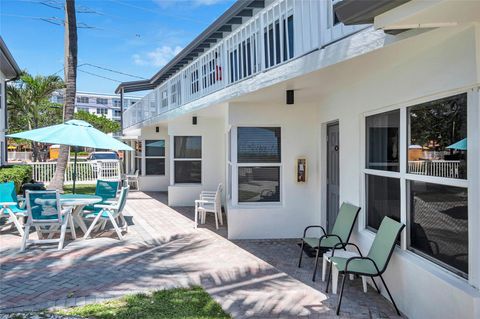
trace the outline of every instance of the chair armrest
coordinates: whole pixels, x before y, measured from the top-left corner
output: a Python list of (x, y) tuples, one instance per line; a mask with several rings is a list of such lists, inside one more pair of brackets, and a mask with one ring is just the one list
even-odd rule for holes
[(211, 203), (211, 201), (205, 200), (195, 200), (196, 205), (198, 203)]
[[(345, 269), (343, 271), (345, 273), (349, 272), (348, 271), (348, 266), (351, 261), (356, 260), (368, 260), (372, 262), (374, 266), (377, 271), (378, 274), (380, 274), (380, 271), (374, 260), (368, 257), (363, 257), (355, 256), (357, 257), (352, 257), (348, 259), (345, 265)], [(342, 271), (342, 270), (339, 269), (339, 271)]]
[(69, 207), (62, 209), (61, 212), (62, 215), (70, 214), (72, 212), (73, 208), (74, 207)]
[[(104, 201), (103, 202), (103, 203), (112, 204), (116, 204), (117, 202), (117, 200), (106, 200)], [(96, 206), (95, 204), (94, 206)]]
[(335, 250), (340, 249), (345, 249), (346, 246), (354, 246), (357, 250), (360, 256), (360, 257), (364, 257), (363, 256), (359, 248), (356, 244), (352, 243), (337, 243), (339, 244), (334, 245), (332, 252), (332, 258), (334, 255)]
[(312, 226), (308, 226), (304, 229), (303, 236), (304, 237), (306, 237), (307, 230), (313, 228), (319, 228), (323, 231), (324, 235), (326, 235), (326, 231), (325, 230), (322, 226), (318, 225), (310, 225)]
[(340, 243), (335, 244), (334, 247), (340, 244), (344, 246), (345, 246), (345, 242), (344, 244), (342, 240), (338, 235), (334, 234), (326, 234), (322, 236), (319, 239), (319, 248), (321, 244), (321, 242), (324, 238), (333, 237), (337, 237), (340, 242)]
[(215, 199), (215, 197), (213, 196), (200, 196), (200, 200), (209, 200), (214, 201)]
[(95, 204), (94, 207), (97, 208), (109, 209), (112, 208), (113, 205), (109, 204), (111, 205), (99, 204)]

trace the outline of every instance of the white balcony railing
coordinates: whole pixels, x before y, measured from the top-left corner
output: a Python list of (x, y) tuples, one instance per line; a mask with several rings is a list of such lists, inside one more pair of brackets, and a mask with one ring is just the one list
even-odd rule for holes
[(409, 173), (415, 174), (449, 178), (459, 178), (459, 171), (460, 161), (456, 160), (447, 161), (445, 160), (432, 160), (430, 161), (409, 161), (408, 164), (409, 169)]
[(209, 50), (173, 75), (143, 98), (125, 111), (123, 119), (124, 129), (138, 124), (205, 96), (226, 87), (237, 83), (243, 80), (319, 48), (327, 43), (346, 36), (360, 29), (358, 26), (346, 26), (336, 23), (332, 17), (332, 1), (304, 0), (278, 0), (272, 2), (269, 6), (257, 12), (250, 18)]
[[(107, 161), (95, 161), (77, 162), (77, 173), (76, 184), (94, 184), (97, 179), (106, 180), (121, 180), (121, 168), (120, 161), (116, 160), (111, 160)], [(54, 175), (56, 167), (56, 162), (35, 162), (27, 164), (32, 166), (32, 179), (38, 182), (49, 183)], [(65, 174), (65, 184), (72, 184), (73, 180), (73, 162), (69, 162)]]

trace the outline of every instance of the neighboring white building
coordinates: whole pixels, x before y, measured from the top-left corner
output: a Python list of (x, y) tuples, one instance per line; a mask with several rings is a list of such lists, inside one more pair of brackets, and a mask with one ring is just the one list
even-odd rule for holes
[[(362, 207), (352, 238), (367, 253), (382, 217), (389, 216), (406, 224), (385, 276), (399, 309), (410, 318), (480, 318), (480, 1), (416, 0), (385, 1), (239, 0), (150, 80), (122, 83), (115, 92), (121, 94), (149, 89), (153, 90), (124, 113), (124, 137), (137, 151), (127, 156), (127, 169), (141, 171), (140, 190), (168, 191), (169, 205), (192, 205), (201, 190), (215, 190), (219, 182), (224, 184), (229, 238), (299, 238), (306, 225), (319, 224), (331, 228), (340, 202), (346, 201)], [(306, 183), (297, 183), (297, 159), (307, 159)]]
[[(121, 109), (120, 107), (121, 103), (120, 96), (108, 94), (84, 92), (77, 92), (76, 97), (75, 112), (82, 110), (100, 116), (104, 115), (106, 118), (120, 122), (121, 118)], [(124, 96), (123, 101), (123, 110), (125, 110), (140, 100), (140, 98), (133, 96)], [(63, 104), (64, 102), (64, 90), (55, 92), (52, 96), (51, 101), (56, 103)]]
[(7, 160), (7, 145), (5, 135), (6, 131), (8, 127), (7, 118), (7, 96), (6, 92), (7, 86), (7, 82), (17, 79), (21, 72), (15, 60), (8, 49), (2, 37), (0, 37), (0, 166), (6, 164)]

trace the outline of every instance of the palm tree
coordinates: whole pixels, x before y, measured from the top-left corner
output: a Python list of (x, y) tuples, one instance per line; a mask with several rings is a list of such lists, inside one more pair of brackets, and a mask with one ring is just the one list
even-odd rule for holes
[[(65, 77), (66, 86), (64, 110), (64, 122), (73, 119), (74, 114), (76, 91), (77, 59), (77, 53), (78, 49), (77, 44), (77, 28), (76, 21), (75, 0), (65, 0), (65, 30), (64, 34), (65, 58)], [(49, 185), (49, 189), (63, 189), (65, 171), (67, 166), (69, 154), (69, 146), (61, 145), (59, 152), (59, 156), (57, 162), (55, 174)]]
[[(9, 116), (9, 129), (14, 132), (34, 129), (55, 124), (58, 124), (58, 115), (59, 109), (54, 103), (50, 102), (50, 98), (55, 91), (64, 87), (64, 83), (62, 79), (56, 75), (42, 76), (33, 76), (25, 72), (21, 76), (19, 81), (14, 84), (7, 87), (8, 108)], [(32, 148), (34, 161), (38, 161), (40, 147), (39, 143), (33, 141)]]

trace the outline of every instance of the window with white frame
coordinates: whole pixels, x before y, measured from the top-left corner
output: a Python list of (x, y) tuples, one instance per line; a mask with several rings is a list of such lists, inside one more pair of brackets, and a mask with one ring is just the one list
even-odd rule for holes
[(174, 139), (174, 180), (175, 184), (190, 183), (202, 183), (202, 136), (175, 136)]
[(108, 103), (108, 99), (106, 98), (96, 98), (96, 103), (98, 104), (107, 105)]
[(165, 140), (145, 140), (145, 175), (165, 175)]
[(97, 108), (96, 111), (97, 114), (100, 115), (105, 115), (105, 117), (108, 113), (108, 109), (106, 108)]
[(88, 104), (89, 102), (89, 98), (86, 96), (78, 96), (77, 99), (77, 103), (81, 103)]
[[(366, 225), (368, 229), (375, 231), (384, 217), (388, 216), (407, 225), (406, 242), (405, 248), (463, 277), (468, 278), (468, 262), (469, 258), (468, 241), (468, 184), (466, 171), (467, 163), (467, 94), (465, 93), (366, 117), (366, 148), (365, 187)], [(403, 209), (407, 214), (400, 216)]]
[(192, 71), (190, 75), (191, 79), (191, 94), (194, 94), (200, 91), (199, 83), (199, 73), (198, 69), (196, 69)]
[(168, 88), (164, 89), (166, 90), (161, 91), (161, 107), (163, 108), (168, 106)]
[(238, 180), (234, 182), (237, 189), (238, 203), (272, 202), (270, 203), (280, 202), (280, 187), (281, 161), (281, 127), (237, 127), (236, 154), (236, 167)]
[(287, 18), (283, 17), (274, 21), (264, 28), (264, 50), (265, 68), (269, 68), (294, 57), (294, 20), (293, 15), (289, 15)]

